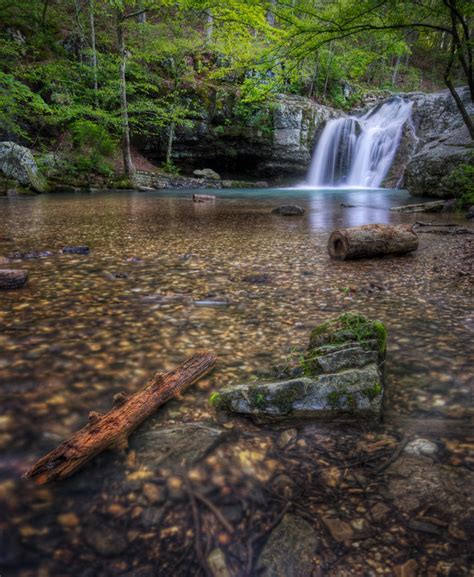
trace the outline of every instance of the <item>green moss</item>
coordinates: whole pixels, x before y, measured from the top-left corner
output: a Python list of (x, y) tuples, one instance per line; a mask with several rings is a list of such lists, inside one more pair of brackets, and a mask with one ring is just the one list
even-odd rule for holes
[(213, 392), (210, 396), (208, 402), (211, 407), (216, 407), (221, 403), (222, 399), (222, 398), (221, 394), (217, 392)]
[(373, 322), (373, 327), (377, 335), (377, 339), (378, 347), (379, 354), (384, 355), (386, 351), (387, 341), (387, 331), (385, 325), (380, 321), (377, 320)]
[(371, 387), (363, 390), (362, 393), (365, 396), (370, 400), (374, 400), (377, 396), (381, 394), (382, 390), (382, 386), (380, 383), (376, 383)]
[(265, 401), (264, 395), (261, 393), (256, 393), (254, 397), (254, 402), (255, 406), (259, 407), (259, 408), (263, 406)]
[(387, 336), (384, 324), (380, 321), (371, 321), (361, 314), (357, 313), (345, 313), (337, 318), (326, 322), (320, 325), (313, 330), (310, 336), (310, 340), (309, 349), (317, 349), (324, 345), (333, 345), (342, 344), (352, 341), (357, 341), (366, 351), (370, 346), (370, 340), (376, 340), (378, 344), (378, 351), (381, 356), (385, 353)]

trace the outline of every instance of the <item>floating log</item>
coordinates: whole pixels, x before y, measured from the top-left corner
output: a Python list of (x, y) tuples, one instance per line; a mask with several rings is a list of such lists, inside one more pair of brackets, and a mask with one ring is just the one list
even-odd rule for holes
[(102, 416), (94, 411), (89, 414), (89, 424), (84, 427), (39, 460), (25, 473), (23, 477), (34, 479), (36, 483), (41, 484), (69, 476), (98, 454), (109, 448), (126, 448), (129, 434), (163, 404), (192, 384), (213, 368), (217, 357), (213, 353), (203, 352), (191, 356), (179, 368), (166, 372), (157, 372), (142, 390), (130, 396), (119, 394), (114, 397), (114, 408)]
[(28, 272), (22, 270), (2, 269), (0, 272), (0, 290), (7, 290), (20, 288), (26, 284), (28, 277)]
[(216, 200), (216, 196), (211, 195), (197, 194), (193, 194), (193, 201), (199, 203), (211, 201), (215, 201)]
[(328, 243), (328, 252), (332, 258), (341, 260), (388, 255), (389, 254), (403, 254), (418, 249), (419, 238), (410, 225), (395, 225), (373, 224), (336, 230), (331, 233)]

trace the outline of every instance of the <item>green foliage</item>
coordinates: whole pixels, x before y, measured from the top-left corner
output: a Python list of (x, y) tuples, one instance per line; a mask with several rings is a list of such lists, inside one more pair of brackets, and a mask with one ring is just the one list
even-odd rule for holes
[(460, 164), (446, 176), (442, 178), (441, 184), (446, 190), (450, 191), (458, 198), (457, 203), (457, 207), (461, 209), (474, 205), (474, 164)]

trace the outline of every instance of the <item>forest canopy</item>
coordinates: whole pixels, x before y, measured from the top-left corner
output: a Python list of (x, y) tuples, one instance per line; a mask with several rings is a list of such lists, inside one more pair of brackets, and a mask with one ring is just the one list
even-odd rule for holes
[(176, 129), (185, 129), (211, 109), (216, 130), (228, 123), (254, 123), (265, 127), (265, 111), (278, 93), (302, 95), (335, 107), (350, 108), (368, 92), (430, 90), (448, 86), (454, 95), (456, 86), (469, 84), (473, 98), (471, 25), (473, 9), (471, 2), (460, 0), (413, 0), (402, 2), (391, 0), (334, 1), (282, 0), (255, 1), (247, 0), (184, 0), (0, 0), (2, 23), (0, 34), (0, 123), (2, 138), (47, 147), (51, 141), (67, 143), (79, 151), (87, 146), (95, 151), (86, 158), (77, 155), (76, 170), (110, 171), (109, 159), (122, 141), (125, 172), (134, 172), (129, 150), (132, 139), (158, 135), (167, 141), (166, 167), (172, 169), (171, 150)]

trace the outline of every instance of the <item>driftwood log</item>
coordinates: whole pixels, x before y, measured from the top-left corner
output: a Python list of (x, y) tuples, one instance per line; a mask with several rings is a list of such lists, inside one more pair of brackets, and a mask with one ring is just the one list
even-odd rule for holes
[(395, 225), (374, 224), (341, 229), (331, 232), (328, 243), (328, 252), (332, 258), (341, 260), (388, 255), (389, 254), (403, 254), (417, 249), (419, 241), (417, 235), (413, 230), (411, 225)]
[(0, 272), (0, 289), (7, 290), (20, 288), (26, 284), (28, 277), (27, 271), (19, 270), (6, 269), (2, 269)]
[(212, 369), (216, 360), (216, 355), (205, 352), (196, 354), (189, 358), (179, 368), (163, 373), (157, 372), (142, 390), (128, 397), (124, 394), (120, 393), (114, 397), (114, 408), (102, 416), (95, 412), (89, 413), (89, 424), (84, 427), (39, 460), (23, 476), (33, 479), (40, 484), (70, 476), (96, 455), (109, 448), (126, 448), (128, 444), (128, 436), (148, 417), (167, 401), (178, 394)]
[(193, 194), (193, 201), (199, 203), (211, 201), (215, 201), (216, 200), (216, 196), (211, 195), (197, 194)]

